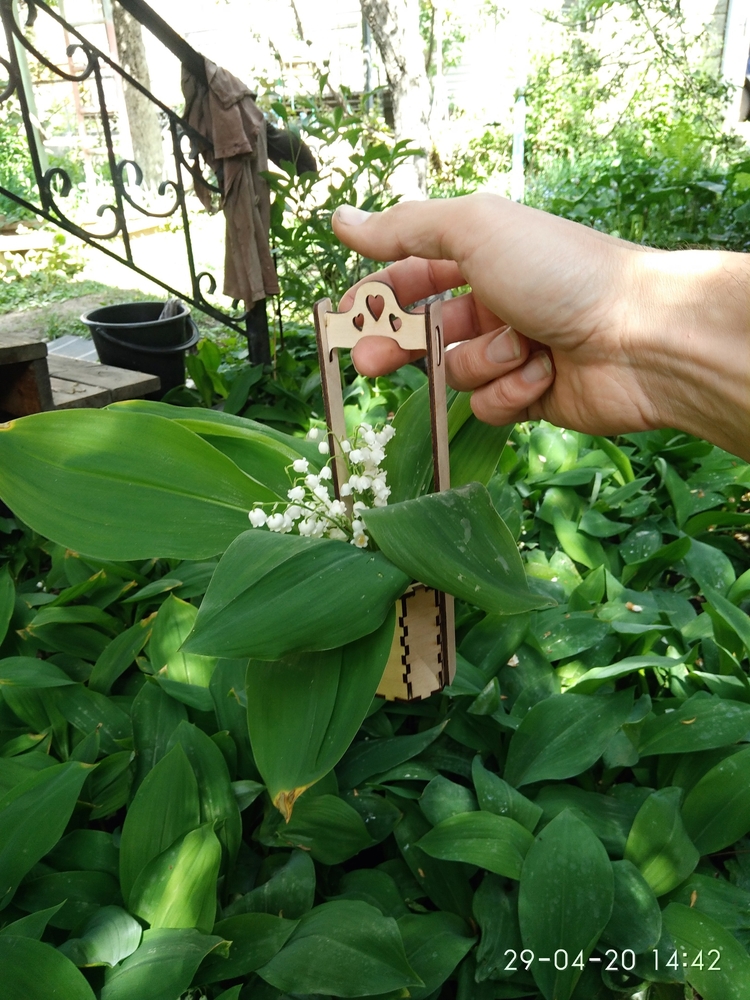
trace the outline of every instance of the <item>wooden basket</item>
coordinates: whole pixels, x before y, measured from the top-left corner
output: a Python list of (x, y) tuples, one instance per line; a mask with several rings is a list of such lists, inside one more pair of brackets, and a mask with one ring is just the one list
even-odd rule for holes
[[(404, 349), (426, 351), (429, 386), (434, 482), (435, 490), (442, 491), (450, 488), (444, 355), (441, 322), (441, 303), (437, 301), (427, 306), (424, 314), (409, 313), (400, 306), (391, 287), (383, 282), (371, 281), (359, 286), (352, 307), (344, 313), (334, 312), (329, 298), (315, 303), (314, 314), (332, 464), (334, 491), (339, 497), (339, 485), (347, 479), (347, 469), (338, 443), (346, 437), (342, 389), (337, 349), (351, 349), (364, 336), (385, 336), (395, 340)], [(451, 682), (455, 673), (455, 626), (453, 597), (415, 581), (397, 602), (395, 631), (390, 655), (377, 693), (388, 700), (413, 701), (427, 697)]]

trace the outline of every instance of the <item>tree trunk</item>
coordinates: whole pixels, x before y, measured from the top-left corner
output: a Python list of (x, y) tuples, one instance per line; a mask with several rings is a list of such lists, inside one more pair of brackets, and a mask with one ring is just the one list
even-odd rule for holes
[(392, 97), (395, 136), (397, 140), (408, 139), (423, 152), (394, 173), (393, 187), (405, 198), (425, 198), (427, 191), (427, 155), (430, 148), (429, 120), (430, 108), (430, 87), (425, 68), (422, 39), (419, 28), (419, 0), (360, 0), (362, 11), (368, 23), (382, 58)]
[[(123, 81), (124, 95), (134, 158), (142, 170), (145, 183), (151, 187), (157, 186), (163, 178), (164, 159), (160, 125), (156, 106), (135, 88)], [(120, 66), (147, 89), (151, 89), (150, 78), (140, 22), (115, 2), (113, 6), (113, 18)]]

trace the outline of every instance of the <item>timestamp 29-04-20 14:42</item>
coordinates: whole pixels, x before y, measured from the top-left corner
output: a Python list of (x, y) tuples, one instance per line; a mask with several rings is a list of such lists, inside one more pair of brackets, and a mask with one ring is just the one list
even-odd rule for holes
[[(580, 951), (572, 958), (566, 949), (558, 949), (551, 955), (544, 956), (535, 954), (531, 949), (524, 949), (519, 952), (508, 948), (504, 954), (507, 961), (503, 971), (512, 973), (522, 969), (528, 972), (535, 963), (551, 963), (559, 972), (571, 967), (583, 970), (587, 964), (599, 965), (609, 972), (625, 971), (630, 972), (635, 969), (638, 957), (630, 948), (619, 951), (615, 949), (607, 949), (603, 955), (591, 955), (585, 959), (584, 952)], [(690, 968), (709, 971), (721, 971), (721, 954), (718, 949), (700, 950), (692, 954), (684, 950), (673, 950), (668, 956), (654, 948), (651, 953), (655, 972), (665, 969), (686, 970)]]

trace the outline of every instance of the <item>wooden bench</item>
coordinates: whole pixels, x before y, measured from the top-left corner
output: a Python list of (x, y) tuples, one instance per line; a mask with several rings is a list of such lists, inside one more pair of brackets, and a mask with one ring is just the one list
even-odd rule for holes
[(57, 355), (48, 355), (47, 344), (26, 333), (0, 332), (0, 413), (11, 417), (22, 416), (49, 410), (85, 407), (102, 407), (121, 400), (141, 397), (159, 391), (160, 379), (153, 375), (121, 369)]

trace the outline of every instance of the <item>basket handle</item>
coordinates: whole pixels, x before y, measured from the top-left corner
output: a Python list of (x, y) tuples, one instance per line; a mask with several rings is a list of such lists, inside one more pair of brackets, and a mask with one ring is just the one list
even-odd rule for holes
[(139, 352), (150, 354), (167, 354), (183, 352), (195, 346), (200, 338), (200, 334), (197, 325), (190, 315), (187, 320), (192, 330), (191, 334), (187, 341), (174, 345), (169, 345), (162, 347), (152, 347), (145, 345), (132, 345), (118, 339), (110, 334), (103, 328), (98, 326), (94, 327), (98, 335), (108, 342), (117, 346), (131, 346)]

